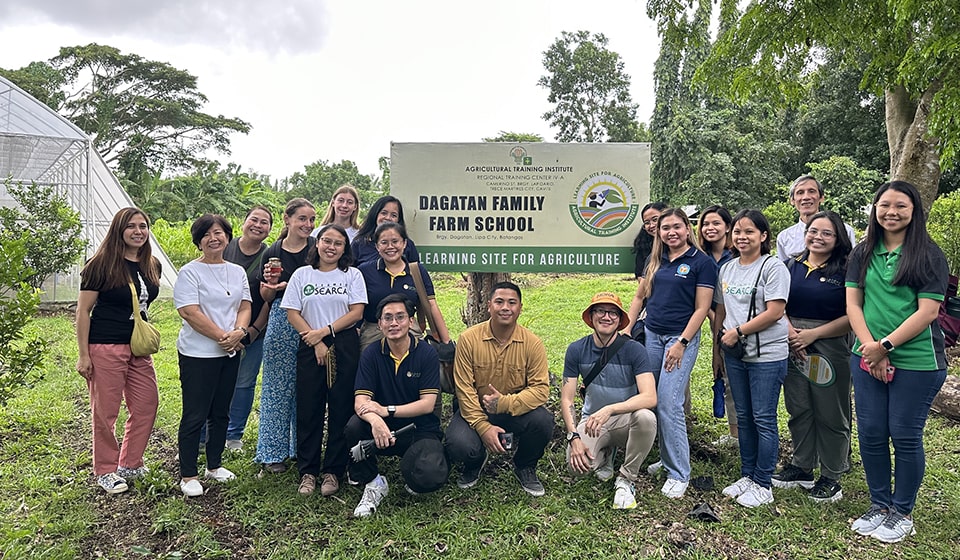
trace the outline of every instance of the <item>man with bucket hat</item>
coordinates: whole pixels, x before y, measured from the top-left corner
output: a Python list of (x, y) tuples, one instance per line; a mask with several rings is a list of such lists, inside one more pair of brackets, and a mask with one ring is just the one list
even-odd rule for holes
[[(617, 473), (613, 509), (631, 509), (637, 507), (634, 484), (638, 477), (641, 466), (653, 445), (657, 431), (656, 414), (651, 410), (657, 403), (655, 380), (646, 349), (639, 342), (618, 334), (630, 321), (619, 297), (610, 291), (596, 294), (582, 314), (583, 320), (594, 332), (570, 344), (566, 352), (561, 393), (561, 410), (567, 433), (567, 459), (570, 470), (581, 476), (593, 472), (600, 478), (608, 480), (613, 474), (601, 475), (602, 468), (620, 447), (625, 450), (624, 461)], [(583, 400), (582, 415), (577, 423), (575, 399), (579, 391)]]
[[(355, 414), (348, 422), (344, 433), (350, 447), (365, 439), (374, 439), (374, 452), (362, 460), (352, 462), (349, 467), (350, 478), (365, 486), (361, 500), (354, 511), (355, 517), (365, 517), (374, 513), (388, 492), (388, 482), (378, 471), (377, 455), (401, 456), (401, 472), (409, 492), (413, 494), (430, 493), (443, 486), (449, 474), (442, 438), (443, 434), (433, 408), (440, 392), (439, 375), (439, 360), (435, 350), (409, 333), (414, 313), (414, 304), (402, 294), (391, 294), (380, 301), (376, 314), (378, 325), (384, 334), (384, 339), (367, 347), (361, 356), (355, 384)], [(411, 424), (415, 429), (399, 430)]]

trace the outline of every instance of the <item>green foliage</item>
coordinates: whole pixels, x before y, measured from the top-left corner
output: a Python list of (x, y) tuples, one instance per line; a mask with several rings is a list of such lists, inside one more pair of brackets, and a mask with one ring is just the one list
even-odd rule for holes
[(183, 169), (209, 149), (229, 154), (229, 135), (234, 132), (248, 133), (251, 125), (239, 119), (211, 115), (201, 111), (208, 98), (197, 89), (197, 78), (186, 71), (177, 69), (167, 63), (148, 60), (134, 54), (125, 54), (113, 47), (91, 43), (85, 46), (63, 47), (58, 55), (46, 63), (35, 63), (7, 75), (26, 85), (27, 91), (48, 104), (92, 137), (95, 147), (107, 163), (119, 168), (124, 175), (137, 177), (146, 170)]
[(0, 406), (4, 405), (20, 389), (31, 386), (39, 377), (36, 369), (41, 363), (44, 357), (43, 350), (46, 342), (38, 338), (25, 336), (24, 329), (36, 312), (39, 301), (39, 291), (27, 283), (33, 272), (25, 263), (28, 253), (26, 240), (12, 238), (4, 232), (0, 236)]
[(81, 237), (82, 226), (79, 213), (73, 210), (64, 196), (59, 194), (51, 187), (34, 183), (28, 185), (6, 181), (5, 186), (9, 194), (21, 207), (0, 207), (0, 235), (7, 238), (25, 240), (26, 254), (23, 264), (32, 271), (24, 280), (32, 287), (39, 288), (50, 275), (65, 271), (77, 262), (86, 247), (87, 242)]
[(931, 236), (945, 254), (951, 274), (960, 275), (960, 190), (939, 197), (933, 204), (928, 219), (928, 231)]
[(498, 142), (521, 143), (543, 142), (544, 140), (542, 136), (532, 133), (510, 132), (501, 130), (497, 136), (482, 139), (483, 142)]
[(837, 212), (845, 222), (860, 230), (865, 229), (869, 216), (864, 211), (864, 207), (869, 205), (876, 190), (885, 179), (879, 172), (861, 167), (849, 157), (834, 156), (824, 161), (806, 164), (812, 174), (823, 186), (827, 197), (822, 207)]
[[(361, 200), (361, 213), (382, 194), (374, 190), (372, 177), (361, 173), (354, 162), (345, 159), (339, 163), (331, 164), (324, 160), (319, 160), (313, 163), (306, 165), (303, 172), (298, 172), (281, 182), (282, 188), (287, 191), (286, 200), (296, 197), (304, 197), (315, 205), (318, 215), (322, 216), (331, 200), (336, 189), (345, 184), (351, 184), (358, 190)], [(381, 158), (381, 170), (387, 164), (386, 183), (389, 186), (389, 158)]]
[(219, 214), (232, 218), (242, 218), (250, 207), (260, 204), (272, 209), (279, 209), (281, 205), (280, 194), (269, 187), (268, 178), (241, 171), (239, 164), (229, 164), (223, 167), (216, 161), (197, 162), (193, 172), (189, 174), (165, 178), (158, 173), (147, 173), (135, 179), (123, 179), (124, 186), (139, 208), (143, 210), (154, 220), (161, 218), (169, 222), (192, 220), (205, 213)]
[(607, 49), (608, 39), (602, 34), (591, 34), (585, 30), (574, 33), (564, 32), (543, 54), (543, 63), (546, 74), (537, 81), (538, 85), (549, 90), (548, 101), (555, 106), (542, 117), (559, 130), (555, 140), (562, 142), (629, 142), (638, 141), (641, 131), (636, 118), (637, 105), (632, 101), (629, 91), (630, 77), (624, 71), (624, 64), (619, 55)]
[(762, 210), (769, 223), (770, 227), (770, 234), (771, 248), (775, 248), (776, 244), (775, 241), (778, 234), (785, 229), (797, 223), (798, 217), (796, 210), (790, 203), (785, 200), (781, 200), (771, 204)]
[(170, 223), (161, 218), (154, 220), (151, 225), (151, 231), (157, 241), (173, 264), (178, 268), (199, 256), (199, 251), (192, 241), (189, 222)]

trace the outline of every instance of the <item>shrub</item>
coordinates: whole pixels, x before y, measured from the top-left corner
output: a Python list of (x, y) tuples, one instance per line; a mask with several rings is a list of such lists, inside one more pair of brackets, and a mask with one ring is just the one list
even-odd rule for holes
[(10, 237), (6, 231), (0, 235), (0, 406), (4, 405), (15, 393), (18, 389), (30, 386), (41, 377), (37, 372), (43, 356), (45, 341), (35, 338), (25, 339), (24, 329), (35, 314), (39, 301), (39, 290), (30, 286), (26, 281), (35, 274), (25, 263), (28, 252), (25, 240)]
[(941, 196), (933, 203), (928, 220), (928, 230), (932, 238), (940, 247), (946, 256), (951, 274), (960, 275), (960, 191), (955, 191), (949, 194)]

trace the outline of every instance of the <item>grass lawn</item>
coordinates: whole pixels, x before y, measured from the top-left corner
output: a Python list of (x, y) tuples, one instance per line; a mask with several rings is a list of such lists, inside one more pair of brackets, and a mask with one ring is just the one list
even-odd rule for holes
[[(954, 559), (960, 557), (960, 424), (932, 415), (925, 431), (927, 470), (915, 512), (918, 534), (895, 546), (852, 534), (848, 524), (868, 507), (869, 501), (854, 437), (854, 466), (842, 481), (844, 500), (828, 505), (815, 504), (799, 490), (775, 490), (775, 503), (749, 511), (720, 496), (720, 488), (740, 477), (737, 450), (717, 449), (710, 443), (726, 432), (726, 420), (712, 418), (708, 341), (705, 337), (693, 378), (695, 420), (690, 433), (693, 476), (713, 476), (716, 488), (704, 493), (691, 488), (681, 500), (668, 500), (658, 492), (663, 480), (644, 476), (638, 486), (638, 509), (612, 511), (612, 483), (571, 477), (565, 468), (561, 420), (538, 470), (548, 492), (543, 498), (531, 498), (520, 490), (504, 457), (491, 459), (478, 486), (464, 492), (453, 484), (459, 470), (452, 472), (450, 485), (433, 494), (415, 498), (404, 491), (396, 459), (380, 461), (392, 489), (377, 513), (369, 519), (351, 518), (362, 489), (345, 485), (334, 498), (298, 497), (296, 470), (260, 478), (253, 460), (258, 414), (251, 414), (242, 452), (226, 454), (224, 465), (239, 475), (235, 483), (211, 486), (203, 498), (185, 499), (177, 488), (176, 433), (181, 408), (175, 344), (180, 321), (169, 300), (154, 306), (154, 316), (163, 334), (164, 346), (155, 358), (161, 397), (156, 429), (146, 453), (152, 473), (127, 493), (107, 497), (94, 483), (91, 468), (88, 400), (84, 381), (75, 371), (76, 349), (71, 317), (40, 318), (31, 326), (49, 341), (44, 380), (0, 410), (0, 559), (131, 558), (627, 558), (835, 558), (839, 559), (878, 558)], [(613, 289), (628, 303), (635, 283), (608, 276), (572, 275), (519, 275), (516, 279), (524, 290), (524, 310), (520, 321), (544, 339), (553, 373), (559, 377), (567, 344), (589, 332), (579, 316), (593, 292)], [(466, 293), (458, 275), (440, 275), (435, 278), (444, 315), (454, 335), (464, 330), (458, 313)], [(687, 519), (687, 513), (700, 502), (710, 503), (722, 518), (718, 525)], [(785, 413), (781, 405), (781, 460), (790, 451)], [(549, 406), (557, 413), (560, 390), (554, 386)]]

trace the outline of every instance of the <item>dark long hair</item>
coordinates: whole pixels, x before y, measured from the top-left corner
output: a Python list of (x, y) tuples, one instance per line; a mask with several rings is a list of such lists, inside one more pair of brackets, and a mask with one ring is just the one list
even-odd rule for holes
[[(828, 260), (826, 262), (822, 272), (822, 277), (829, 277), (845, 271), (849, 255), (852, 250), (852, 246), (849, 238), (846, 233), (845, 226), (839, 215), (831, 211), (821, 211), (811, 216), (806, 229), (817, 219), (824, 218), (829, 220), (835, 233), (835, 245)], [(807, 259), (809, 255), (809, 249), (805, 249), (796, 260), (801, 262)]]
[(397, 222), (401, 225), (405, 226), (403, 206), (399, 199), (391, 195), (387, 195), (380, 198), (375, 202), (367, 213), (359, 230), (357, 236), (368, 241), (372, 241), (372, 237), (377, 227), (377, 217), (387, 204), (392, 202), (397, 204), (399, 216)]
[(924, 284), (934, 269), (928, 248), (932, 241), (926, 229), (926, 217), (919, 192), (915, 186), (905, 181), (892, 181), (883, 184), (878, 190), (871, 206), (870, 217), (864, 241), (858, 245), (855, 256), (860, 262), (860, 276), (858, 283), (863, 288), (869, 260), (875, 247), (883, 241), (885, 232), (877, 220), (876, 205), (882, 195), (890, 189), (907, 195), (913, 205), (911, 220), (906, 229), (897, 271), (892, 283), (897, 286), (908, 286), (916, 288)]
[[(770, 254), (771, 248), (771, 239), (769, 222), (761, 211), (754, 209), (743, 209), (736, 214), (733, 219), (733, 224), (735, 224), (744, 218), (750, 219), (760, 232), (767, 234), (766, 240), (761, 241), (760, 252), (761, 256)], [(734, 244), (732, 251), (736, 257), (740, 257), (740, 253)]]
[[(99, 287), (98, 291), (104, 291), (128, 284), (131, 280), (127, 267), (124, 261), (125, 244), (123, 235), (129, 221), (138, 215), (143, 216), (149, 229), (151, 220), (144, 211), (135, 207), (127, 207), (119, 210), (113, 218), (103, 241), (93, 256), (82, 268), (81, 274), (89, 285)], [(148, 236), (147, 242), (139, 248), (137, 254), (140, 270), (146, 283), (158, 286), (160, 281), (159, 262), (152, 255), (151, 243)]]
[[(655, 237), (648, 234), (642, 222), (641, 227), (633, 242), (633, 247), (632, 252), (636, 254), (649, 255), (652, 249)], [(664, 202), (658, 201), (647, 203), (643, 206), (640, 213), (641, 221), (643, 220), (643, 215), (647, 210), (652, 209), (660, 211), (666, 210), (667, 206)]]
[(712, 257), (713, 248), (713, 243), (705, 240), (702, 230), (704, 217), (712, 213), (716, 213), (727, 226), (727, 232), (723, 244), (723, 249), (731, 249), (733, 245), (732, 238), (732, 234), (733, 220), (728, 210), (720, 205), (712, 205), (704, 209), (700, 214), (698, 229), (698, 239), (702, 250)]
[(345, 245), (343, 253), (337, 263), (337, 268), (344, 272), (352, 265), (354, 260), (349, 237), (342, 226), (335, 224), (328, 224), (321, 227), (317, 234), (317, 242), (314, 250), (309, 253), (305, 259), (305, 263), (315, 269), (318, 269), (320, 264), (319, 253), (323, 245), (321, 239), (324, 233), (332, 229), (337, 232), (343, 237)]

